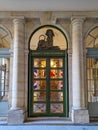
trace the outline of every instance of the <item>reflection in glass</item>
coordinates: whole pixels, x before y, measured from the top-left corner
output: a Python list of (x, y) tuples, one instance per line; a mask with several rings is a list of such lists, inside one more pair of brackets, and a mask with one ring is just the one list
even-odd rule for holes
[(46, 67), (46, 59), (42, 58), (34, 58), (34, 67), (43, 67), (41, 68)]
[(59, 103), (61, 104), (57, 103), (59, 104), (51, 104), (50, 107), (51, 111), (50, 109), (51, 113), (63, 113), (63, 104)]
[(32, 94), (34, 94), (33, 98), (34, 96), (34, 101), (46, 101), (46, 92), (35, 92)]
[(46, 111), (46, 104), (44, 103), (40, 104), (42, 103), (34, 103), (33, 108), (33, 113), (45, 113)]
[(50, 95), (50, 101), (63, 101), (63, 92), (51, 92)]
[(45, 90), (46, 88), (46, 80), (34, 80), (33, 87), (34, 90)]

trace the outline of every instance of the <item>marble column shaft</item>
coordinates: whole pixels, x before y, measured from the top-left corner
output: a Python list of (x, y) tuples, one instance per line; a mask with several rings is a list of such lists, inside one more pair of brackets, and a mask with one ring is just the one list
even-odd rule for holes
[(72, 81), (73, 97), (73, 109), (81, 109), (82, 103), (81, 88), (81, 70), (80, 66), (81, 62), (81, 52), (82, 36), (82, 26), (84, 19), (82, 18), (73, 18), (72, 21)]
[(21, 108), (25, 107), (24, 106), (24, 69), (25, 71), (24, 66), (24, 62), (25, 64), (24, 57), (24, 53), (25, 37), (25, 30), (24, 30), (25, 28), (24, 19), (15, 19), (13, 20), (14, 26), (14, 40), (12, 41), (14, 41), (13, 45), (14, 43), (13, 50), (13, 75), (12, 90), (12, 109)]

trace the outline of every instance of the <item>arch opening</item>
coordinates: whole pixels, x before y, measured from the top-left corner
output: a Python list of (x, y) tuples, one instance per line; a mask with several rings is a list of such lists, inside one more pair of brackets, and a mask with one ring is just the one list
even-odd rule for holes
[(54, 26), (49, 25), (45, 25), (35, 30), (32, 34), (30, 38), (29, 47), (29, 115), (30, 117), (35, 116), (63, 116), (67, 117), (68, 115), (68, 80), (67, 61), (67, 39), (64, 34), (61, 30)]

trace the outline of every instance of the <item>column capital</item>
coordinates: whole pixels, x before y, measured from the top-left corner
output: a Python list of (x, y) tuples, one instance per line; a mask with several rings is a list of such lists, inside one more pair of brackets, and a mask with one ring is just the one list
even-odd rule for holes
[(82, 24), (84, 22), (85, 18), (86, 17), (71, 17), (71, 23), (74, 24)]
[(13, 23), (16, 24), (23, 23), (24, 25), (25, 21), (24, 17), (17, 17), (13, 19)]

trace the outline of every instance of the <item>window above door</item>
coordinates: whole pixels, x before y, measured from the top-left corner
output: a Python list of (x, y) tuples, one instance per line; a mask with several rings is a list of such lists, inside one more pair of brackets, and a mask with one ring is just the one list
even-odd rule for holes
[(66, 50), (67, 48), (67, 39), (63, 32), (64, 31), (62, 31), (58, 28), (54, 26), (50, 25), (46, 25), (44, 26), (43, 26), (37, 29), (33, 32), (31, 36), (30, 41), (29, 49), (32, 50)]
[(88, 33), (86, 40), (86, 48), (98, 48), (98, 26), (94, 28)]

